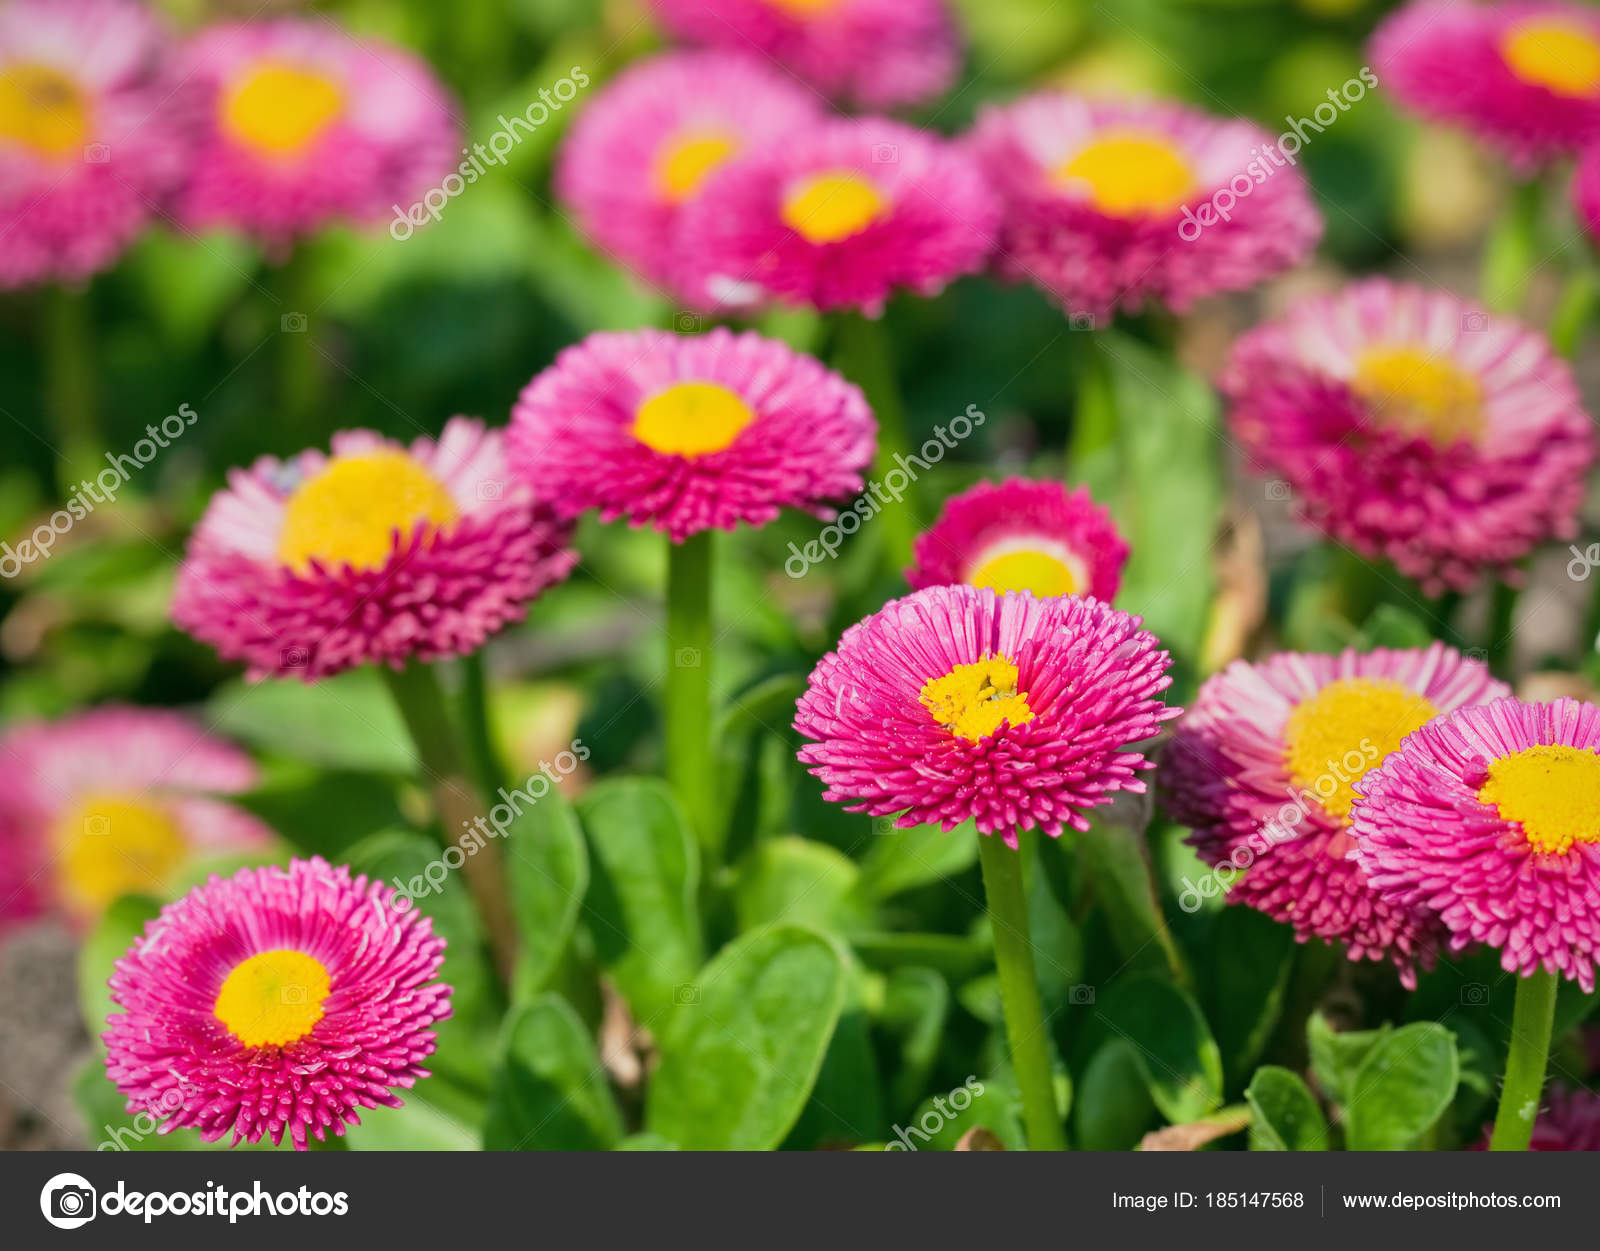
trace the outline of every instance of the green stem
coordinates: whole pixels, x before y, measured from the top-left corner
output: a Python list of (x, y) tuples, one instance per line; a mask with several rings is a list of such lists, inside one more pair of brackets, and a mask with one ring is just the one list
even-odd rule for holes
[(1550, 326), (1550, 336), (1553, 347), (1560, 354), (1570, 359), (1575, 358), (1586, 331), (1600, 310), (1600, 277), (1587, 264), (1572, 274), (1564, 287)]
[(283, 296), (273, 308), (279, 319), (279, 403), (285, 418), (303, 426), (321, 407), (325, 377), (324, 363), (315, 345), (319, 319), (316, 310), (320, 305), (311, 289), (312, 256), (304, 244), (291, 254), (280, 269), (278, 285)]
[(706, 854), (705, 870), (708, 881), (714, 874), (721, 840), (717, 822), (711, 747), (712, 721), (711, 676), (711, 588), (713, 553), (713, 532), (703, 531), (680, 543), (669, 543), (666, 619), (665, 747), (667, 778), (677, 793), (692, 828)]
[[(435, 670), (427, 665), (411, 661), (403, 670), (380, 669), (416, 748), (423, 774), (432, 794), (446, 845), (453, 845), (490, 812), (469, 775)], [(508, 985), (516, 960), (516, 933), (498, 843), (492, 839), (481, 839), (481, 846), (465, 856), (460, 869), (480, 911), (495, 963)]]
[(1522, 1151), (1529, 1147), (1540, 1101), (1551, 1041), (1555, 1004), (1559, 983), (1558, 974), (1541, 969), (1520, 979), (1516, 992), (1510, 1042), (1500, 1101), (1491, 1139), (1491, 1150)]
[(1110, 366), (1099, 338), (1092, 331), (1086, 339), (1086, 351), (1081, 368), (1073, 426), (1068, 452), (1070, 469), (1079, 479), (1084, 475), (1086, 462), (1116, 445), (1118, 431), (1118, 417), (1115, 393)]
[(1532, 275), (1538, 264), (1542, 186), (1536, 178), (1519, 185), (1486, 243), (1481, 281), (1481, 298), (1490, 309), (1499, 312), (1515, 312), (1523, 304)]
[[(913, 452), (908, 418), (896, 379), (890, 342), (882, 322), (854, 313), (841, 315), (835, 320), (834, 363), (841, 373), (860, 387), (878, 422), (877, 453), (873, 471), (876, 481), (889, 485), (892, 474), (904, 479), (917, 469), (914, 463), (908, 471), (903, 465)], [(919, 523), (917, 483), (913, 480), (905, 485), (903, 497), (881, 512), (885, 563), (896, 576), (909, 562)]]
[(992, 925), (994, 950), (1013, 1067), (1022, 1099), (1024, 1124), (1029, 1147), (1034, 1150), (1065, 1150), (1066, 1140), (1056, 1103), (1048, 1034), (1037, 983), (1026, 903), (1021, 852), (1007, 847), (999, 835), (979, 835), (981, 867)]
[(1494, 675), (1507, 678), (1513, 650), (1515, 610), (1520, 593), (1519, 588), (1497, 580), (1492, 587), (1486, 651), (1487, 662)]
[(103, 465), (102, 458), (107, 449), (98, 421), (92, 317), (87, 291), (73, 291), (58, 287), (47, 292), (44, 327), (47, 404), (53, 416), (57, 438), (57, 474), (62, 491), (69, 494), (76, 490), (80, 481), (93, 476)]
[(468, 752), (477, 783), (483, 794), (492, 795), (505, 784), (507, 774), (494, 742), (491, 728), (484, 652), (480, 650), (463, 658), (459, 663), (461, 682), (460, 701), (462, 712), (462, 724)]

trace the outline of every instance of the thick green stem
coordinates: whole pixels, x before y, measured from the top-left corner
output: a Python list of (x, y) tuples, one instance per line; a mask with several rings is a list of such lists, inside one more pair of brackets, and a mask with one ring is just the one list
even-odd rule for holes
[(1485, 246), (1480, 295), (1487, 306), (1496, 312), (1516, 312), (1523, 304), (1530, 281), (1539, 261), (1539, 238), (1542, 191), (1540, 182), (1535, 178), (1515, 188), (1512, 200), (1492, 232)]
[(484, 652), (480, 650), (462, 658), (459, 664), (461, 683), (460, 700), (463, 732), (474, 773), (481, 793), (492, 796), (506, 783), (507, 774), (494, 742), (491, 726)]
[[(487, 819), (489, 809), (470, 777), (436, 672), (429, 666), (412, 661), (404, 670), (381, 669), (418, 753), (421, 768), (432, 795), (447, 847), (458, 843), (481, 822)], [(480, 911), (496, 965), (508, 985), (516, 962), (516, 930), (497, 841), (475, 835), (476, 851), (463, 844), (462, 873)]]
[(303, 245), (289, 256), (279, 272), (278, 286), (283, 294), (275, 309), (279, 319), (280, 340), (278, 358), (279, 380), (279, 401), (284, 419), (303, 426), (315, 415), (322, 402), (325, 377), (325, 363), (318, 350), (316, 336), (319, 328), (316, 310), (321, 305), (311, 289), (310, 276), (314, 260)]
[(1021, 852), (1007, 847), (999, 835), (979, 835), (981, 865), (993, 933), (993, 942), (1003, 1010), (1013, 1066), (1022, 1100), (1024, 1124), (1029, 1147), (1034, 1150), (1065, 1150), (1066, 1140), (1056, 1103), (1048, 1033), (1038, 988), (1028, 921)]
[(1572, 274), (1563, 290), (1550, 325), (1551, 344), (1557, 352), (1570, 359), (1575, 358), (1587, 330), (1600, 310), (1600, 278), (1591, 267), (1584, 266)]
[(1557, 974), (1540, 969), (1519, 980), (1515, 1000), (1510, 1042), (1500, 1101), (1491, 1139), (1491, 1150), (1521, 1151), (1529, 1148), (1540, 1101), (1548, 1060), (1559, 980)]
[(1086, 347), (1079, 379), (1073, 427), (1068, 451), (1071, 470), (1080, 479), (1086, 470), (1086, 464), (1099, 454), (1115, 447), (1118, 433), (1118, 415), (1111, 368), (1099, 339), (1091, 332), (1085, 341)]
[(1486, 650), (1487, 663), (1496, 676), (1507, 679), (1513, 655), (1515, 609), (1520, 593), (1519, 588), (1497, 580), (1492, 587)]
[(705, 855), (707, 880), (714, 874), (721, 841), (716, 814), (711, 742), (712, 726), (711, 671), (711, 597), (713, 534), (705, 530), (681, 543), (669, 544), (666, 632), (665, 737), (666, 772)]
[(873, 473), (876, 480), (890, 490), (903, 492), (903, 496), (882, 511), (881, 522), (886, 566), (896, 574), (909, 562), (913, 543), (920, 523), (917, 482), (911, 476), (920, 471), (912, 457), (912, 443), (907, 414), (896, 381), (890, 343), (882, 322), (854, 313), (840, 315), (835, 322), (834, 362), (839, 371), (861, 388), (878, 422), (878, 448)]
[(102, 458), (107, 449), (98, 421), (92, 319), (87, 292), (55, 288), (47, 292), (44, 328), (47, 403), (56, 430), (57, 473), (62, 492), (72, 494), (82, 479), (90, 478), (104, 466)]

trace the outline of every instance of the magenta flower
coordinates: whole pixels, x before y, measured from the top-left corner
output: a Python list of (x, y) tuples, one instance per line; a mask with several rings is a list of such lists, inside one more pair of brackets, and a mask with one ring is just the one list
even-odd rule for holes
[(1463, 709), (1425, 725), (1362, 782), (1363, 801), (1352, 811), (1357, 858), (1375, 890), (1398, 906), (1423, 908), (1437, 915), (1450, 932), (1454, 951), (1480, 942), (1500, 950), (1503, 969), (1526, 976), (1540, 969), (1577, 981), (1586, 992), (1595, 988), (1594, 965), (1600, 953), (1600, 915), (1594, 908), (1600, 876), (1600, 709), (1571, 699), (1536, 705), (1509, 698)]
[(1279, 321), (1259, 327), (1238, 340), (1222, 379), (1236, 436), (1261, 466), (1286, 480), (1306, 521), (1368, 558), (1386, 558), (1432, 593), (1445, 588), (1470, 589), (1484, 572), (1515, 576), (1512, 566), (1541, 542), (1573, 535), (1587, 471), (1596, 459), (1592, 422), (1582, 409), (1572, 371), (1537, 334), (1449, 295), (1370, 278), (1335, 294), (1304, 300)]
[(1093, 503), (1085, 488), (1070, 492), (1062, 483), (1013, 477), (999, 484), (981, 483), (947, 500), (937, 521), (917, 538), (907, 579), (913, 589), (942, 584), (967, 583), (1001, 592), (1027, 590), (1038, 596), (1086, 594), (1109, 603), (1114, 597), (1130, 550), (1106, 511)]
[(247, 471), (232, 471), (228, 488), (214, 497), (193, 536), (178, 580), (172, 612), (174, 622), (228, 659), (246, 662), (251, 678), (297, 675), (309, 682), (364, 663), (401, 665), (470, 653), (503, 626), (522, 617), (527, 602), (568, 574), (578, 558), (568, 546), (571, 531), (529, 487), (511, 479), (502, 434), (459, 416), (447, 423), (439, 440), (417, 439), (409, 449), (362, 430), (334, 435), (331, 456), (312, 449), (284, 462), (265, 456)]
[(1441, 936), (1437, 922), (1419, 909), (1396, 904), (1375, 892), (1352, 855), (1351, 812), (1365, 776), (1400, 745), (1405, 736), (1438, 715), (1508, 694), (1483, 665), (1437, 643), (1424, 650), (1345, 652), (1335, 655), (1281, 653), (1257, 665), (1238, 660), (1205, 682), (1162, 758), (1161, 782), (1165, 803), (1175, 819), (1193, 829), (1189, 840), (1206, 864), (1229, 874), (1229, 899), (1293, 926), (1298, 940), (1319, 939), (1345, 944), (1350, 960), (1391, 961), (1405, 986), (1415, 986), (1415, 963), (1431, 968)]
[(898, 287), (934, 296), (956, 277), (978, 271), (988, 259), (998, 224), (998, 207), (980, 171), (963, 152), (934, 134), (879, 117), (824, 121), (717, 171), (682, 212), (678, 239), (689, 297), (703, 305), (757, 304), (773, 299), (824, 310), (854, 307), (875, 316)]
[(798, 705), (794, 728), (809, 741), (798, 757), (826, 786), (825, 798), (877, 816), (898, 815), (897, 827), (937, 822), (946, 831), (971, 818), (983, 834), (999, 833), (1014, 848), (1018, 831), (1038, 827), (1056, 837), (1065, 825), (1086, 830), (1088, 809), (1109, 802), (1116, 791), (1144, 791), (1138, 772), (1151, 766), (1131, 745), (1154, 735), (1163, 721), (1180, 713), (1155, 697), (1169, 685), (1170, 657), (1137, 619), (1094, 599), (1077, 596), (1044, 599), (963, 585), (929, 587), (891, 603), (844, 632), (837, 649), (820, 660)]
[(1556, 2), (1482, 4), (1451, 0), (1417, 0), (1388, 17), (1372, 37), (1370, 55), (1382, 84), (1406, 106), (1427, 119), (1460, 124), (1499, 149), (1524, 170), (1600, 140), (1600, 17), (1591, 6)]
[(204, 141), (178, 205), (179, 216), (190, 228), (230, 227), (255, 235), (276, 251), (336, 220), (371, 225), (409, 208), (461, 164), (459, 131), (453, 103), (426, 63), (409, 53), (374, 40), (357, 40), (333, 23), (319, 19), (282, 19), (268, 22), (215, 24), (195, 36), (183, 54), (183, 73), (204, 89), (209, 108)]
[(1120, 310), (1137, 312), (1150, 303), (1184, 312), (1201, 296), (1250, 287), (1306, 259), (1321, 236), (1322, 221), (1292, 152), (1283, 153), (1267, 132), (1248, 122), (1217, 118), (1166, 102), (1095, 100), (1052, 90), (983, 110), (968, 142), (1005, 209), (996, 264), (1003, 277), (1037, 284), (1072, 313), (1101, 321)]
[(450, 1015), (451, 987), (433, 980), (444, 960), (445, 940), (432, 932), (432, 921), (414, 910), (395, 909), (392, 889), (314, 857), (281, 867), (242, 869), (229, 880), (216, 877), (164, 909), (116, 966), (109, 982), (113, 1000), (123, 1011), (109, 1016), (105, 1033), (107, 1075), (127, 1098), (127, 1110), (164, 1116), (160, 1133), (193, 1126), (207, 1142), (232, 1132), (232, 1144), (289, 1138), (298, 1150), (360, 1122), (358, 1109), (402, 1105), (395, 1089), (408, 1089), (429, 1072), (420, 1065), (435, 1049), (434, 1025)]
[(828, 95), (876, 110), (926, 102), (945, 92), (960, 66), (962, 52), (959, 35), (942, 0), (651, 0), (655, 12), (672, 33), (691, 42), (766, 57)]
[(188, 94), (171, 67), (166, 33), (144, 5), (128, 0), (14, 0), (0, 8), (0, 237), (0, 289), (51, 281), (77, 282), (110, 264), (159, 211), (159, 203), (185, 171), (191, 143)]
[(738, 334), (719, 328), (705, 335), (680, 337), (666, 332), (599, 333), (566, 350), (524, 389), (513, 411), (509, 449), (515, 473), (544, 490), (560, 515), (570, 518), (595, 508), (604, 521), (626, 518), (632, 526), (651, 525), (677, 542), (706, 529), (767, 524), (785, 507), (799, 508), (829, 519), (835, 514), (828, 505), (862, 490), (861, 470), (873, 459), (877, 427), (860, 390), (809, 357), (753, 333)]

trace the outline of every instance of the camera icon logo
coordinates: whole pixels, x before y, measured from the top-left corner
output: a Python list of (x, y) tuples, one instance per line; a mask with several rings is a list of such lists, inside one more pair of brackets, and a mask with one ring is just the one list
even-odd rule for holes
[(97, 1213), (97, 1193), (85, 1178), (75, 1173), (61, 1173), (48, 1180), (42, 1189), (40, 1202), (42, 1214), (48, 1223), (61, 1229), (75, 1229), (93, 1220)]
[(691, 312), (677, 312), (673, 320), (674, 329), (677, 333), (684, 334), (698, 333), (702, 326), (702, 319), (698, 314)]
[(83, 161), (88, 164), (108, 164), (111, 158), (111, 149), (109, 145), (102, 143), (92, 143), (85, 146), (83, 150)]
[(307, 988), (303, 985), (291, 985), (282, 985), (280, 993), (281, 1003), (286, 1006), (304, 1006), (307, 1002)]
[(1266, 500), (1273, 501), (1281, 501), (1288, 500), (1292, 494), (1289, 484), (1282, 480), (1271, 480), (1265, 484), (1264, 492)]
[(695, 984), (686, 984), (676, 986), (674, 992), (674, 1003), (681, 1005), (695, 1005), (700, 1003), (701, 999), (700, 987)]
[(1068, 314), (1068, 326), (1070, 331), (1093, 331), (1097, 329), (1097, 323), (1093, 314), (1079, 311)]
[(873, 164), (893, 164), (898, 162), (898, 147), (895, 143), (872, 143), (870, 150), (870, 159)]
[(677, 649), (674, 654), (674, 662), (677, 667), (686, 668), (699, 668), (701, 663), (701, 651), (695, 648), (685, 647)]
[(476, 494), (479, 501), (489, 502), (502, 500), (504, 493), (504, 482), (494, 479), (485, 479), (476, 484)]
[(292, 646), (280, 650), (280, 668), (286, 669), (293, 668), (303, 668), (308, 664), (309, 658), (308, 648)]
[(1488, 1004), (1490, 999), (1490, 989), (1486, 984), (1476, 983), (1462, 985), (1460, 993), (1460, 1001), (1463, 1006), (1482, 1006)]
[(84, 818), (83, 831), (86, 836), (95, 837), (103, 837), (111, 834), (111, 826), (110, 819), (105, 813), (93, 813)]
[(1068, 1000), (1070, 1004), (1081, 1006), (1094, 1005), (1096, 997), (1094, 985), (1079, 984), (1069, 988)]
[(307, 328), (307, 316), (302, 312), (290, 312), (282, 315), (280, 322), (282, 332), (289, 333), (304, 333)]
[(1489, 314), (1482, 311), (1469, 311), (1462, 313), (1460, 320), (1460, 327), (1463, 332), (1473, 333), (1485, 331), (1489, 325)]

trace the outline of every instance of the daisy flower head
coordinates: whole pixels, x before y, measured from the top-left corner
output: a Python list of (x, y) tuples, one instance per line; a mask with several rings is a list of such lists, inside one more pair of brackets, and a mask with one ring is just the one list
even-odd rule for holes
[(109, 983), (115, 1005), (104, 1034), (107, 1074), (127, 1099), (128, 1112), (153, 1111), (165, 1116), (159, 1132), (192, 1126), (209, 1142), (231, 1132), (232, 1143), (281, 1142), (286, 1132), (297, 1150), (359, 1122), (359, 1108), (402, 1106), (396, 1089), (408, 1089), (429, 1072), (420, 1066), (435, 1049), (434, 1025), (450, 1015), (451, 987), (434, 980), (444, 958), (445, 940), (433, 933), (431, 920), (417, 911), (394, 909), (391, 888), (314, 857), (282, 867), (244, 868), (227, 880), (215, 876), (155, 917), (114, 970)]
[(1492, 4), (1468, 3), (1463, 0), (1414, 0), (1380, 24), (1371, 41), (1370, 56), (1383, 84), (1406, 107), (1429, 120), (1460, 124), (1504, 153), (1524, 171), (1600, 139), (1600, 15), (1589, 5), (1546, 0)]
[(1420, 910), (1387, 900), (1373, 889), (1352, 857), (1351, 814), (1365, 778), (1415, 730), (1439, 715), (1508, 694), (1483, 665), (1437, 643), (1426, 649), (1318, 654), (1280, 653), (1257, 665), (1239, 660), (1205, 681), (1193, 705), (1178, 724), (1161, 764), (1164, 803), (1174, 818), (1193, 829), (1189, 840), (1205, 863), (1232, 878), (1228, 898), (1293, 926), (1297, 939), (1344, 943), (1350, 960), (1390, 961), (1406, 986), (1415, 986), (1415, 963), (1432, 966), (1440, 937), (1438, 924)]
[(943, 0), (652, 0), (652, 8), (670, 32), (690, 42), (762, 55), (830, 97), (873, 110), (926, 103), (943, 93), (952, 83), (962, 60), (961, 38)]
[(258, 770), (246, 754), (174, 711), (108, 705), (52, 723), (20, 723), (0, 737), (0, 758), (9, 781), (0, 791), (0, 923), (58, 911), (79, 927), (89, 926), (109, 904), (125, 894), (162, 895), (194, 858), (266, 849), (274, 843), (273, 833), (253, 815), (223, 798), (253, 788)]
[(1065, 827), (1087, 829), (1087, 810), (1110, 801), (1114, 792), (1145, 790), (1138, 773), (1151, 765), (1130, 745), (1152, 737), (1163, 721), (1180, 713), (1156, 698), (1169, 684), (1169, 656), (1138, 619), (1088, 597), (1038, 598), (965, 585), (933, 586), (893, 602), (845, 631), (836, 650), (820, 660), (798, 705), (795, 728), (808, 741), (798, 757), (826, 786), (825, 798), (877, 816), (896, 815), (898, 827), (937, 822), (946, 831), (971, 818), (984, 835), (997, 833), (1014, 848), (1019, 830), (1038, 827), (1054, 837)]
[(778, 144), (720, 168), (683, 210), (677, 243), (683, 259), (686, 299), (708, 305), (758, 304), (773, 299), (826, 311), (848, 307), (876, 316), (897, 287), (932, 296), (957, 277), (980, 270), (991, 252), (999, 220), (998, 206), (977, 166), (961, 149), (932, 133), (878, 117), (824, 120)]
[(1130, 550), (1105, 510), (1092, 502), (1085, 487), (1072, 492), (1059, 482), (1016, 477), (997, 484), (985, 482), (947, 500), (936, 522), (914, 542), (912, 567), (905, 574), (913, 589), (958, 582), (999, 591), (1028, 591), (1040, 597), (1084, 593), (1109, 603), (1114, 597)]
[(578, 556), (568, 547), (571, 529), (507, 469), (503, 434), (459, 416), (448, 421), (439, 439), (419, 438), (408, 448), (366, 431), (341, 432), (332, 439), (331, 455), (311, 449), (285, 461), (265, 456), (248, 470), (234, 470), (196, 527), (178, 581), (172, 612), (174, 623), (231, 660), (244, 661), (251, 678), (297, 675), (308, 682), (369, 662), (399, 668), (406, 662), (469, 654), (503, 626), (522, 617), (527, 602), (569, 573)]
[(968, 143), (1004, 204), (997, 267), (1005, 278), (1036, 283), (1072, 313), (1103, 321), (1118, 310), (1137, 311), (1152, 303), (1181, 313), (1204, 295), (1245, 289), (1298, 263), (1311, 252), (1321, 235), (1322, 221), (1294, 158), (1252, 122), (1219, 118), (1163, 101), (1103, 100), (1050, 90), (982, 111)]
[(203, 87), (208, 105), (204, 137), (178, 204), (179, 217), (191, 228), (228, 227), (254, 235), (277, 252), (334, 220), (371, 225), (410, 205), (458, 166), (459, 132), (454, 103), (424, 61), (408, 52), (372, 39), (357, 39), (327, 20), (286, 18), (273, 21), (211, 24), (189, 42), (183, 58), (185, 72)]
[(572, 210), (582, 231), (598, 246), (658, 285), (671, 288), (679, 260), (673, 237), (684, 206), (698, 195), (712, 172), (738, 156), (781, 146), (820, 117), (821, 109), (813, 94), (764, 64), (732, 51), (668, 52), (633, 65), (605, 87), (581, 113), (561, 146), (555, 178), (559, 198)]
[(1500, 950), (1502, 968), (1526, 977), (1539, 969), (1577, 981), (1586, 992), (1594, 990), (1596, 961), (1600, 956), (1600, 889), (1600, 708), (1568, 698), (1539, 705), (1508, 698), (1463, 709), (1425, 725), (1361, 783), (1364, 799), (1352, 814), (1357, 857), (1375, 890), (1400, 906), (1424, 908), (1440, 917), (1456, 951), (1478, 942)]
[(1257, 328), (1237, 341), (1222, 378), (1233, 431), (1254, 460), (1287, 481), (1306, 521), (1368, 558), (1386, 558), (1430, 592), (1471, 588), (1484, 572), (1515, 576), (1511, 567), (1539, 543), (1572, 534), (1596, 443), (1569, 365), (1552, 353), (1542, 336), (1449, 295), (1372, 278), (1299, 304), (1280, 320)]
[(172, 71), (166, 33), (147, 7), (132, 0), (14, 0), (0, 8), (0, 260), (0, 289), (51, 281), (76, 282), (109, 265), (156, 214), (158, 204), (184, 172), (190, 145), (183, 91)]
[(660, 330), (596, 334), (566, 350), (524, 389), (513, 410), (508, 446), (514, 471), (543, 492), (562, 516), (571, 518), (594, 508), (606, 522), (624, 517), (632, 527), (650, 525), (678, 542), (707, 529), (767, 524), (786, 506), (831, 519), (831, 503), (859, 492), (876, 446), (876, 423), (860, 390), (810, 357), (758, 335), (717, 328), (701, 336), (680, 336)]

